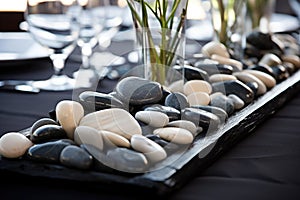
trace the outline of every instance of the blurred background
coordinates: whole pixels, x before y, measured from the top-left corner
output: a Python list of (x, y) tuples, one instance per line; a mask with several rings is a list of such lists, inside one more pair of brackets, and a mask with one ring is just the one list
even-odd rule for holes
[[(26, 1), (24, 0), (0, 0), (0, 32), (4, 32), (21, 31), (19, 27), (19, 23), (23, 21), (24, 19), (23, 13), (26, 7)], [(201, 2), (205, 2), (205, 0), (190, 0), (190, 9), (194, 10), (188, 13), (190, 13), (190, 18), (200, 18), (206, 15), (204, 10), (200, 8), (199, 10), (195, 11), (195, 9), (199, 8), (199, 5), (201, 5)], [(275, 12), (280, 13), (295, 15), (296, 15), (291, 8), (287, 0), (276, 0)]]

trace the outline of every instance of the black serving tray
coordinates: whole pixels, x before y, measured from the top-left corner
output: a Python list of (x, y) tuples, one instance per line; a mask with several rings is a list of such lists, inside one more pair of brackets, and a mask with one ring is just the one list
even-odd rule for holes
[[(113, 187), (116, 188), (125, 188), (133, 190), (143, 190), (160, 195), (166, 195), (182, 187), (188, 181), (193, 178), (193, 175), (206, 168), (214, 162), (223, 153), (234, 146), (238, 141), (246, 136), (250, 133), (261, 123), (277, 111), (281, 107), (285, 105), (296, 93), (300, 91), (300, 72), (299, 70), (286, 80), (277, 85), (265, 94), (257, 99), (246, 107), (229, 117), (226, 123), (217, 131), (212, 134), (197, 138), (186, 151), (182, 152), (179, 157), (169, 165), (160, 168), (156, 170), (141, 174), (109, 173), (94, 171), (87, 171), (68, 168), (60, 165), (34, 162), (26, 159), (8, 159), (0, 156), (0, 170), (37, 177), (59, 180), (70, 181), (76, 181), (80, 184), (91, 184), (95, 187), (104, 188), (108, 188), (121, 185), (123, 187)], [(28, 130), (21, 131), (26, 134)], [(167, 159), (171, 159), (169, 156)]]

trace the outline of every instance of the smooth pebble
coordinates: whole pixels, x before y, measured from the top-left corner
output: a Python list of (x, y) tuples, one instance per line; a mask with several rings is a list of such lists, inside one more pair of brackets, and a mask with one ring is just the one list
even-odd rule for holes
[(173, 127), (165, 127), (163, 128), (155, 129), (153, 133), (158, 135), (162, 138), (170, 142), (173, 142), (177, 144), (188, 144), (192, 143), (193, 139), (194, 139), (193, 134), (189, 131), (185, 129), (181, 128)]
[(17, 158), (23, 156), (26, 152), (33, 144), (26, 136), (18, 132), (8, 132), (1, 136), (0, 141), (0, 154), (5, 157), (8, 158)]
[(158, 144), (144, 136), (140, 135), (133, 135), (131, 139), (131, 145), (133, 149), (142, 153), (148, 158), (148, 160), (155, 163), (165, 159), (167, 156), (167, 154), (165, 150)]
[(81, 104), (75, 101), (69, 100), (63, 100), (59, 102), (58, 102), (55, 109), (56, 111), (56, 117), (58, 121), (63, 128), (66, 132), (68, 137), (71, 139), (75, 138), (74, 137), (74, 131), (77, 126), (78, 126), (79, 122), (84, 115), (84, 110)]

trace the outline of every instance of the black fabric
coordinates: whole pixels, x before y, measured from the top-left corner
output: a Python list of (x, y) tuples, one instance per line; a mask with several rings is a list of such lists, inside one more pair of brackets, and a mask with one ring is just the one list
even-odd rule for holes
[[(299, 199), (300, 195), (300, 146), (300, 95), (299, 93), (277, 112), (254, 130), (251, 135), (242, 140), (229, 151), (224, 153), (220, 158), (205, 170), (199, 171), (195, 177), (179, 190), (170, 195), (170, 199), (199, 199), (203, 200), (218, 199), (250, 199)], [(112, 190), (100, 189), (81, 184), (53, 179), (53, 180), (25, 176), (13, 173), (0, 172), (0, 199), (75, 199), (138, 199), (159, 198), (151, 195), (147, 195), (134, 191), (115, 192), (112, 186)], [(37, 119), (48, 116), (48, 112), (54, 109), (57, 102), (64, 99), (72, 99), (72, 92), (49, 92), (43, 91), (38, 94), (29, 94), (0, 91), (0, 135), (12, 131), (18, 131), (30, 127)], [(33, 79), (37, 80), (46, 78), (52, 74), (51, 64), (47, 58), (41, 60), (0, 66), (0, 80), (11, 79)], [(106, 92), (111, 91), (115, 82), (105, 79), (98, 90)], [(69, 75), (80, 67), (78, 63), (68, 59), (66, 71)]]

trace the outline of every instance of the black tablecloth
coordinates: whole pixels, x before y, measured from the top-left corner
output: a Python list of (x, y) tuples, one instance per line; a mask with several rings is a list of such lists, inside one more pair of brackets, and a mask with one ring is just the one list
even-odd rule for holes
[[(300, 199), (300, 193), (300, 152), (300, 93), (289, 101), (277, 112), (260, 125), (248, 136), (223, 155), (205, 170), (199, 171), (195, 177), (179, 190), (171, 194), (170, 199), (274, 199)], [(110, 190), (91, 187), (85, 187), (85, 183), (70, 182), (27, 176), (6, 172), (0, 172), (1, 176), (0, 187), (0, 199), (107, 199), (126, 199), (159, 198), (141, 194), (137, 191)], [(72, 91), (62, 92), (51, 92), (43, 91), (38, 94), (32, 94), (0, 91), (0, 135), (8, 132), (21, 130), (30, 127), (37, 119), (48, 116), (48, 112), (52, 110), (61, 99), (72, 99)], [(51, 64), (49, 59), (41, 59), (39, 60), (0, 64), (0, 80), (11, 79), (33, 79), (37, 80), (49, 77), (52, 72)], [(113, 87), (115, 81), (104, 79), (98, 89), (108, 93)], [(79, 63), (68, 59), (65, 71), (70, 75), (79, 68)]]

